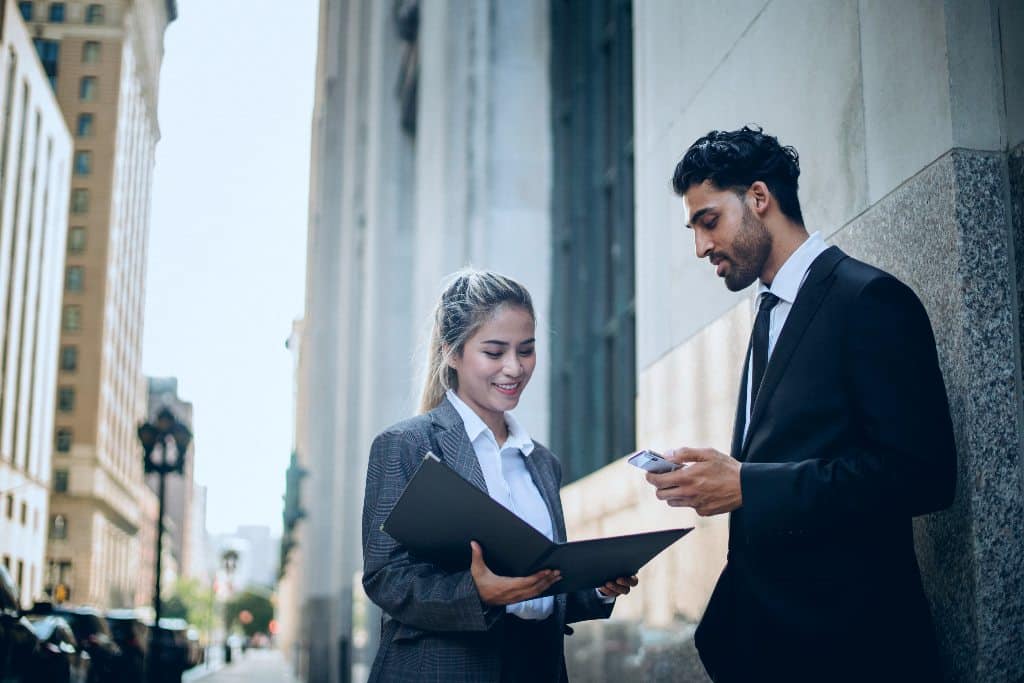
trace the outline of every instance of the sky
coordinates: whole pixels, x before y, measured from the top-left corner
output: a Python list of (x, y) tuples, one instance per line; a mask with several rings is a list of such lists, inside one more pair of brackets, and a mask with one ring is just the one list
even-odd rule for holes
[(180, 397), (194, 404), (195, 481), (208, 487), (207, 529), (212, 533), (232, 532), (240, 524), (267, 525), (279, 533), (285, 475), (293, 440), (293, 374), (291, 357), (285, 346), (293, 321), (303, 315), (310, 139), (319, 0), (178, 0), (179, 18), (167, 28), (160, 88), (159, 117), (161, 139), (157, 146), (147, 273), (143, 366), (146, 376), (177, 376)]

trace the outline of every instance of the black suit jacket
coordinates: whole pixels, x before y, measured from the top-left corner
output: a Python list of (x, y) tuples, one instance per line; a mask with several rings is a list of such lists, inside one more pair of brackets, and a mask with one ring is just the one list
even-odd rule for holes
[(731, 455), (741, 461), (742, 507), (731, 514), (728, 560), (695, 637), (703, 663), (715, 680), (815, 680), (927, 681), (939, 679), (935, 637), (913, 546), (912, 517), (948, 507), (954, 496), (957, 469), (953, 430), (928, 315), (913, 292), (895, 278), (830, 247), (813, 262), (773, 351), (743, 440), (747, 372), (744, 368)]

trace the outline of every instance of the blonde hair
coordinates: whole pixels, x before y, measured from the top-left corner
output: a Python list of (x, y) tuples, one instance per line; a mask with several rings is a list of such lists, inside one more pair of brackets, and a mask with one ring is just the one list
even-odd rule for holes
[(511, 279), (491, 271), (465, 269), (454, 274), (441, 296), (434, 313), (431, 337), (428, 352), (426, 378), (420, 404), (420, 412), (425, 413), (437, 407), (443, 400), (447, 389), (458, 389), (458, 374), (450, 364), (451, 359), (461, 354), (467, 340), (502, 306), (509, 305), (522, 307), (535, 319), (531, 296), (524, 286)]

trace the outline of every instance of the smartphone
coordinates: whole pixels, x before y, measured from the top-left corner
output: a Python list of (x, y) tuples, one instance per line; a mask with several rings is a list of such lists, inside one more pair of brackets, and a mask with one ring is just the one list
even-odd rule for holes
[(667, 460), (662, 456), (656, 452), (644, 449), (636, 452), (630, 455), (627, 460), (630, 464), (649, 472), (660, 474), (680, 469), (685, 466)]

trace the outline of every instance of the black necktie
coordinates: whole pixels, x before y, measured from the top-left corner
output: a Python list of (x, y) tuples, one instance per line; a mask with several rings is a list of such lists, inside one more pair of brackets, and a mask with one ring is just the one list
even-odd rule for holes
[(779, 302), (781, 298), (769, 292), (762, 294), (753, 329), (751, 393), (750, 404), (752, 413), (755, 402), (765, 371), (768, 359), (770, 320), (770, 312)]

